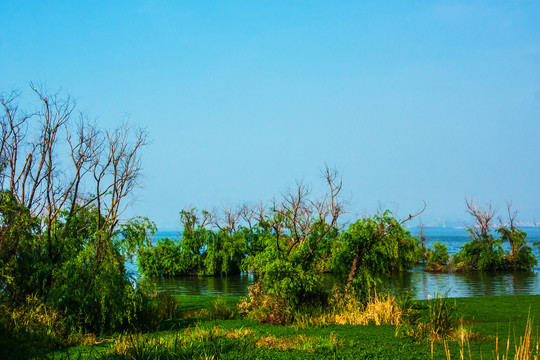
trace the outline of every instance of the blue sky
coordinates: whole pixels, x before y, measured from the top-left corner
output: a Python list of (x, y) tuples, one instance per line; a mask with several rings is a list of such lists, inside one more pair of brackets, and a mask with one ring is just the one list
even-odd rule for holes
[(313, 185), (315, 193), (323, 189), (319, 171), (327, 164), (343, 172), (344, 194), (352, 216), (375, 212), (379, 206), (387, 207), (404, 216), (428, 203), (421, 220), (429, 225), (447, 221), (467, 222), (465, 197), (492, 203), (503, 212), (506, 200), (512, 201), (522, 221), (540, 220), (540, 1), (340, 1), (86, 1), (0, 1), (0, 92), (17, 88), (30, 97), (28, 82), (45, 83), (49, 89), (61, 88), (77, 99), (78, 108), (109, 128), (129, 117), (133, 123), (146, 127), (153, 142), (144, 152), (145, 174), (137, 201), (125, 215), (147, 215), (162, 227), (178, 227), (178, 212), (187, 205), (208, 209), (274, 198), (301, 179)]

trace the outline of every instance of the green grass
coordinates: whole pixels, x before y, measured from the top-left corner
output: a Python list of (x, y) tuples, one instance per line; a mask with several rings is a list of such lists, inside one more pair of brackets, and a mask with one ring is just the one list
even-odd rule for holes
[[(187, 313), (189, 317), (162, 322), (158, 331), (139, 334), (110, 335), (118, 341), (106, 341), (98, 345), (73, 347), (42, 354), (39, 358), (70, 359), (143, 359), (157, 358), (162, 359), (185, 358), (241, 359), (358, 359), (431, 359), (431, 342), (418, 340), (407, 336), (396, 337), (396, 326), (388, 325), (374, 326), (331, 325), (313, 328), (263, 325), (237, 317), (229, 320), (206, 320), (197, 318), (197, 312), (204, 308), (212, 309), (217, 297), (203, 296), (185, 296), (179, 298), (181, 311)], [(538, 335), (540, 315), (540, 295), (520, 295), (448, 299), (457, 308), (466, 326), (477, 335), (469, 344), (472, 359), (494, 359), (495, 339), (499, 336), (501, 354), (508, 337), (513, 345), (524, 333), (528, 317), (534, 320), (533, 334)], [(112, 347), (117, 346), (119, 337), (123, 337), (122, 344), (132, 345), (132, 353), (113, 354)], [(433, 343), (433, 359), (446, 359), (444, 343)], [(452, 359), (460, 359), (459, 353), (461, 346), (457, 341), (448, 341)], [(221, 300), (226, 306), (234, 306), (241, 298), (224, 296)], [(416, 307), (422, 315), (429, 311), (426, 301), (418, 301)], [(465, 343), (466, 358), (470, 357)]]

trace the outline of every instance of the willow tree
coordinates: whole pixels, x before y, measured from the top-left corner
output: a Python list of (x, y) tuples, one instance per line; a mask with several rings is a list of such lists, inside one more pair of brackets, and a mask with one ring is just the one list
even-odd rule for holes
[(312, 197), (311, 188), (300, 181), (296, 187), (285, 194), (280, 202), (274, 202), (268, 212), (262, 216), (259, 223), (262, 228), (266, 230), (263, 234), (264, 249), (250, 259), (250, 268), (260, 275), (259, 285), (264, 293), (284, 301), (286, 305), (292, 308), (297, 308), (310, 305), (324, 300), (322, 285), (322, 275), (328, 268), (332, 245), (338, 235), (338, 221), (344, 210), (343, 203), (339, 197), (342, 187), (342, 182), (337, 171), (326, 168), (323, 175), (327, 186), (327, 192), (320, 197)]
[[(124, 262), (127, 252), (132, 252), (142, 236), (133, 236), (134, 223), (122, 237), (121, 230), (126, 229), (120, 218), (131, 200), (142, 170), (140, 151), (148, 142), (145, 130), (125, 124), (111, 131), (100, 129), (83, 114), (76, 115), (73, 98), (32, 86), (32, 91), (37, 101), (36, 107), (26, 111), (20, 108), (20, 92), (14, 92), (0, 95), (2, 110), (0, 121), (0, 157), (2, 165), (1, 189), (4, 208), (27, 213), (24, 224), (9, 221), (8, 211), (3, 211), (0, 245), (1, 263), (10, 265), (3, 270), (2, 285), (3, 295), (11, 296), (12, 300), (31, 294), (41, 294), (44, 300), (57, 305), (68, 312), (77, 310), (79, 319), (92, 317), (79, 311), (101, 312), (105, 315), (88, 320), (93, 323), (102, 322), (123, 322), (133, 310), (119, 309), (124, 305), (111, 298), (114, 294), (129, 297), (129, 282), (125, 275)], [(96, 298), (89, 299), (86, 292), (96, 294)], [(77, 287), (86, 296), (76, 295)], [(105, 283), (109, 283), (110, 289), (106, 290)], [(143, 222), (152, 228), (150, 222)]]

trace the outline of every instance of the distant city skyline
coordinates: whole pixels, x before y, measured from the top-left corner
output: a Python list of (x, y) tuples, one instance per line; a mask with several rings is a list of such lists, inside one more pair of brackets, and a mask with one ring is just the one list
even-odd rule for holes
[(144, 175), (136, 201), (124, 216), (146, 215), (163, 229), (179, 227), (179, 213), (185, 206), (209, 209), (272, 200), (301, 179), (312, 186), (314, 196), (325, 190), (320, 171), (327, 164), (343, 173), (343, 194), (351, 217), (374, 213), (381, 207), (396, 211), (403, 217), (428, 205), (420, 218), (425, 225), (446, 222), (473, 222), (466, 212), (465, 199), (475, 198), (480, 204), (491, 203), (504, 218), (507, 200), (512, 202), (519, 221), (530, 224), (540, 219), (540, 2), (433, 1), (383, 2), (278, 1), (265, 3), (233, 1), (182, 2), (137, 0), (128, 2), (0, 1), (0, 53), (0, 93), (20, 88), (23, 101), (33, 101), (28, 83), (45, 84), (52, 92), (61, 89), (77, 101), (78, 108), (103, 127), (112, 127), (126, 119), (147, 129), (152, 142), (143, 152)]

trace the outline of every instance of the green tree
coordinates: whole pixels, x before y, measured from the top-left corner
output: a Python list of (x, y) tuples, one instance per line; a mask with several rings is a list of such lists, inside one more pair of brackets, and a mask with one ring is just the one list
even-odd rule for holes
[(532, 252), (532, 248), (526, 242), (527, 233), (516, 226), (516, 222), (517, 212), (511, 210), (511, 203), (507, 203), (508, 223), (504, 224), (500, 218), (500, 225), (496, 231), (500, 236), (501, 243), (507, 242), (510, 246), (510, 253), (506, 254), (505, 259), (508, 264), (508, 267), (515, 271), (532, 270), (537, 263), (537, 259)]
[(328, 267), (330, 249), (337, 233), (337, 222), (343, 211), (343, 206), (338, 197), (342, 187), (342, 183), (336, 171), (326, 168), (324, 175), (328, 188), (328, 193), (324, 196), (314, 199), (310, 197), (311, 189), (300, 182), (295, 189), (288, 192), (281, 203), (274, 203), (268, 214), (261, 218), (259, 225), (264, 230), (259, 235), (259, 240), (264, 243), (264, 250), (249, 259), (249, 268), (259, 274), (259, 286), (265, 294), (274, 297), (291, 309), (296, 309), (325, 301), (321, 275)]
[(342, 234), (334, 251), (334, 270), (340, 275), (346, 291), (352, 293), (360, 298), (365, 299), (372, 295), (375, 288), (382, 286), (384, 278), (394, 271), (401, 271), (410, 269), (417, 261), (418, 247), (418, 239), (412, 236), (401, 223), (393, 217), (391, 212), (387, 210), (381, 215), (361, 219), (350, 225), (348, 229)]
[(474, 199), (470, 201), (466, 200), (467, 212), (474, 218), (474, 223), (467, 230), (471, 238), (471, 241), (463, 245), (460, 250), (454, 257), (458, 270), (496, 270), (502, 268), (502, 259), (504, 255), (500, 240), (494, 237), (491, 231), (491, 223), (495, 215), (495, 211), (492, 206), (488, 204), (482, 207), (474, 203)]
[(444, 270), (444, 268), (448, 263), (450, 259), (448, 252), (448, 247), (444, 244), (438, 241), (433, 243), (433, 247), (429, 250), (427, 263), (426, 270), (429, 271), (440, 271)]
[[(464, 244), (454, 258), (458, 270), (471, 270), (475, 271), (496, 270), (532, 270), (537, 262), (531, 248), (526, 242), (526, 233), (515, 226), (516, 212), (512, 213), (510, 203), (508, 207), (509, 222), (508, 226), (503, 224), (502, 219), (496, 233), (501, 236), (496, 238), (492, 232), (492, 221), (495, 215), (495, 211), (489, 203), (482, 207), (472, 201), (466, 201), (467, 207), (467, 211), (473, 216), (474, 222), (468, 229), (471, 239), (468, 243)], [(501, 245), (505, 242), (508, 242), (510, 246), (510, 252), (505, 252)]]
[(126, 200), (137, 186), (141, 170), (140, 149), (147, 144), (146, 133), (140, 129), (125, 124), (112, 131), (103, 131), (94, 126), (82, 114), (79, 123), (73, 119), (74, 103), (69, 96), (65, 98), (31, 86), (38, 103), (37, 110), (26, 113), (18, 106), (19, 93), (0, 94), (0, 101), (3, 111), (0, 115), (0, 155), (2, 172), (0, 209), (1, 219), (0, 260), (1, 264), (0, 295), (7, 306), (16, 306), (21, 300), (31, 295), (62, 313), (69, 327), (102, 331), (133, 324), (145, 298), (130, 280), (125, 268), (125, 262), (156, 227), (147, 219), (133, 219), (127, 223), (120, 221), (120, 216), (127, 205)]

